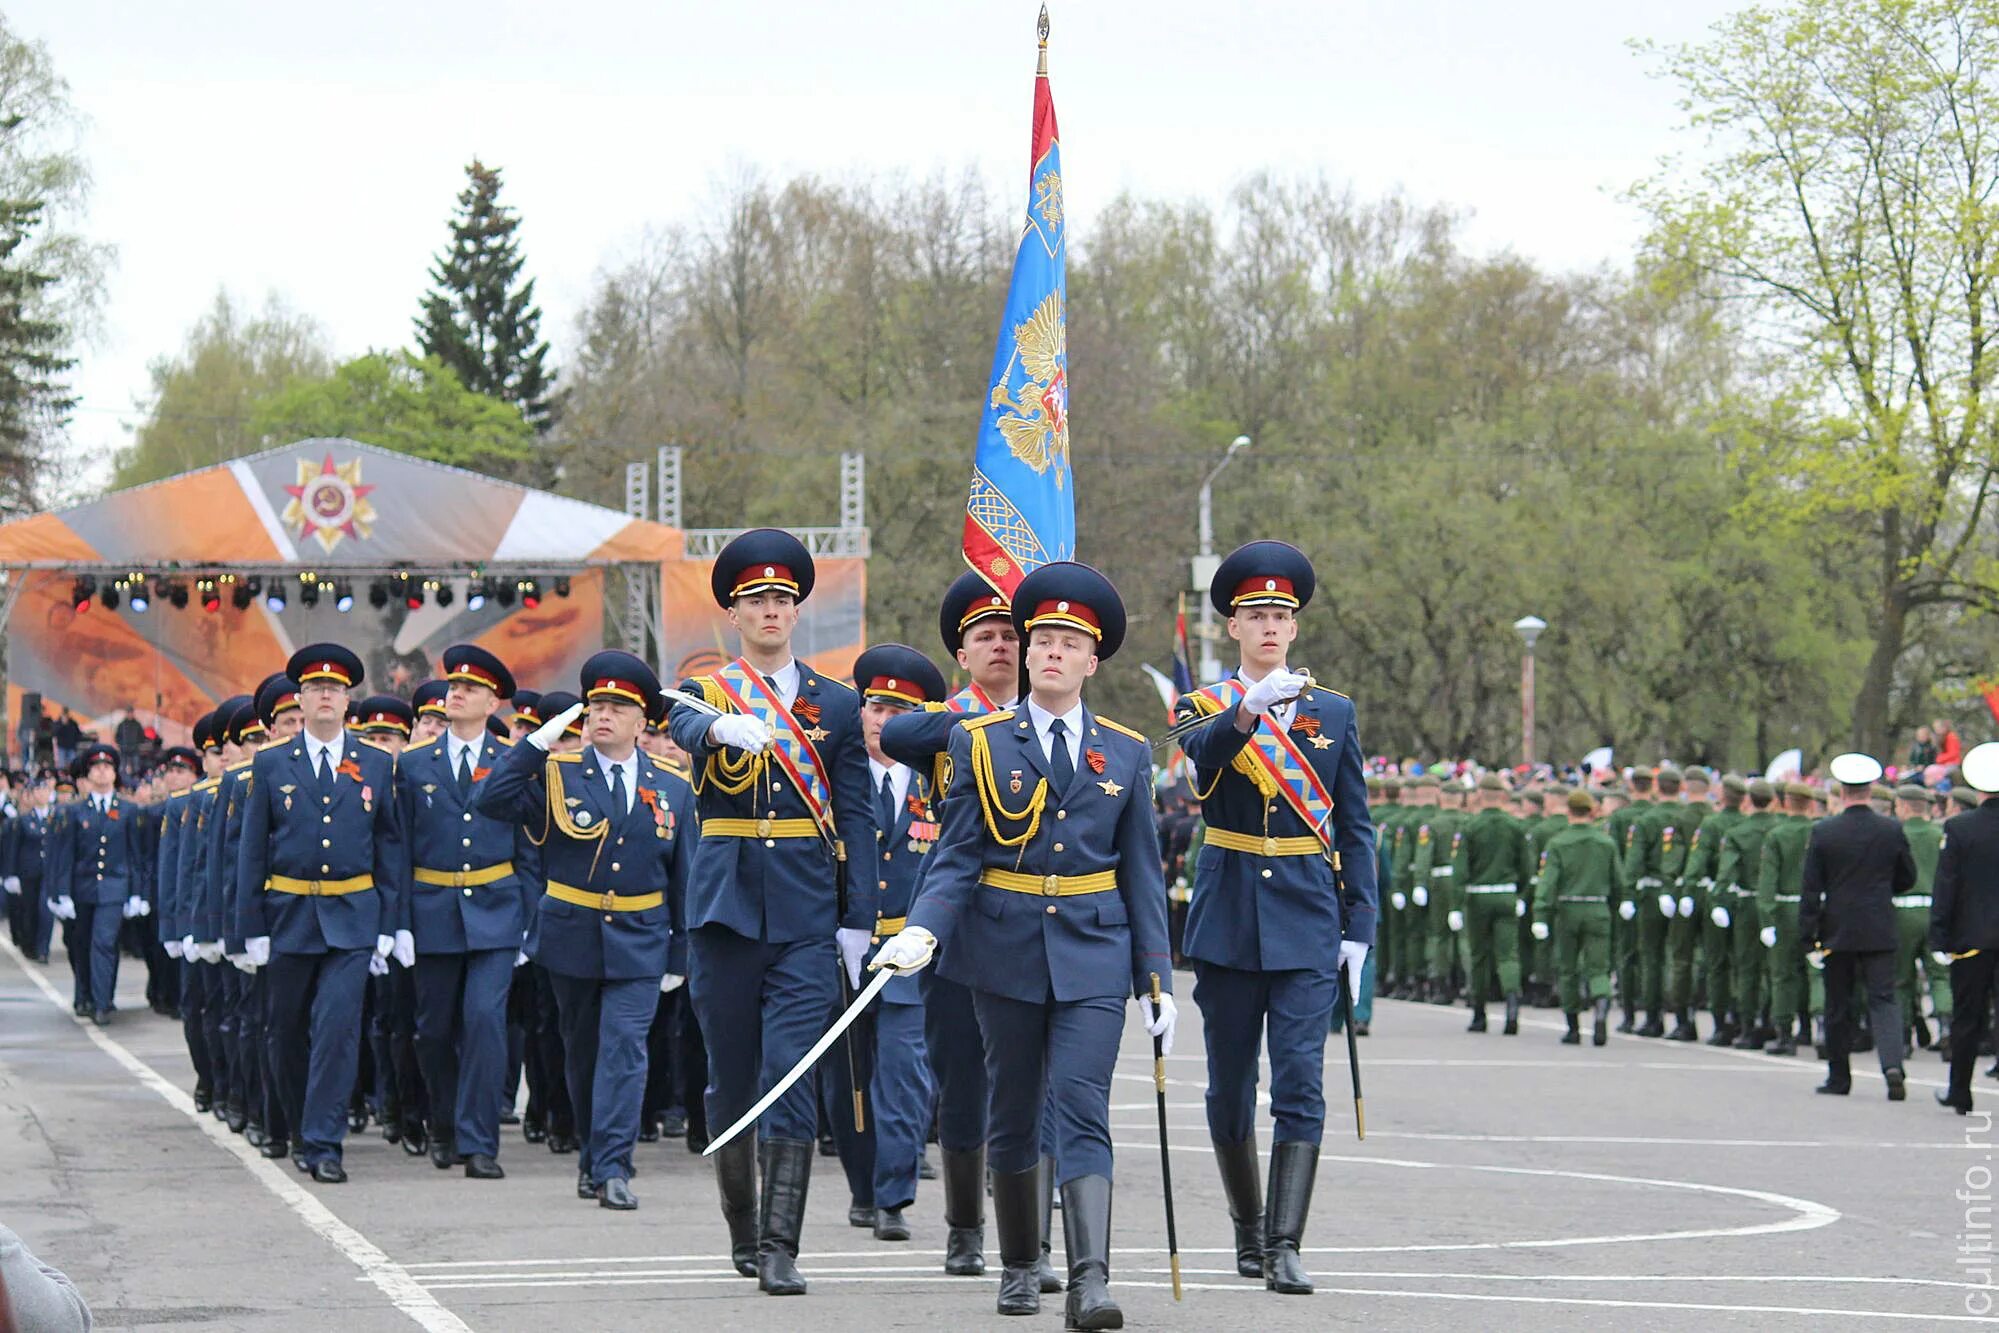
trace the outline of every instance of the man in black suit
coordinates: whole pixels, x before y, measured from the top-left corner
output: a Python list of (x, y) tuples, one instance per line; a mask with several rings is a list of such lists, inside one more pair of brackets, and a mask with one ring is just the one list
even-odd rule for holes
[[(1954, 1026), (1948, 1087), (1936, 1093), (1938, 1103), (1963, 1115), (1971, 1111), (1971, 1079), (1990, 1013), (1995, 977), (1999, 972), (1999, 801), (1987, 798), (1978, 806), (1947, 821), (1934, 885), (1929, 928), (1929, 945), (1938, 962), (1949, 966), (1953, 1000)], [(1990, 742), (1974, 747), (1961, 762), (1964, 784), (1979, 793), (1999, 793), (1999, 743)]]
[(1823, 953), (1827, 1020), (1827, 1080), (1816, 1091), (1841, 1096), (1850, 1092), (1849, 1054), (1853, 1036), (1853, 1002), (1856, 980), (1865, 985), (1875, 1044), (1891, 1101), (1906, 1099), (1899, 1007), (1893, 983), (1898, 931), (1892, 896), (1906, 892), (1917, 880), (1913, 856), (1900, 823), (1871, 809), (1872, 785), (1884, 771), (1878, 761), (1864, 754), (1850, 753), (1835, 757), (1828, 769), (1840, 788), (1843, 811), (1820, 822), (1811, 832), (1804, 859), (1799, 924), (1800, 936), (1814, 953)]

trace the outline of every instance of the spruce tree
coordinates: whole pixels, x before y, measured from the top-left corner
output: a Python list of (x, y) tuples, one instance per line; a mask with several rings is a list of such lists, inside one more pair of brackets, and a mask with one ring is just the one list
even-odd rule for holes
[(37, 492), (52, 441), (65, 424), (77, 401), (63, 377), (76, 363), (62, 354), (69, 341), (69, 330), (51, 307), (49, 295), (58, 278), (34, 264), (31, 250), (22, 249), (42, 221), (42, 204), (0, 199), (0, 514), (20, 513), (38, 507), (41, 499)]
[(501, 173), (476, 159), (467, 166), (468, 185), (458, 196), (450, 246), (438, 255), (430, 273), (433, 285), (414, 324), (422, 354), (442, 360), (467, 388), (512, 404), (536, 430), (546, 430), (551, 418), (553, 373), (546, 365), (549, 344), (539, 339), (540, 310), (533, 302), (534, 281), (520, 279), (523, 262), (517, 234), (520, 223), (517, 212), (499, 202)]

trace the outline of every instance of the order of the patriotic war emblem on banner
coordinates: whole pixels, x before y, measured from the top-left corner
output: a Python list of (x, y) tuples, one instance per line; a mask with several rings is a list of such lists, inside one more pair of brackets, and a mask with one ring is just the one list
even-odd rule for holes
[(297, 460), (297, 484), (284, 487), (291, 498), (281, 517), (286, 528), (295, 529), (295, 540), (315, 537), (325, 552), (331, 553), (344, 537), (367, 538), (377, 514), (367, 497), (375, 487), (361, 483), (362, 460), (357, 459), (337, 465), (329, 452), (318, 465), (303, 459)]

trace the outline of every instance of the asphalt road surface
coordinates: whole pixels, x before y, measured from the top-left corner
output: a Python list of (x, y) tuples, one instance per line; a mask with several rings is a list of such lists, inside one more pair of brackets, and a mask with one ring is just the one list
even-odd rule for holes
[[(1890, 1105), (1868, 1057), (1858, 1057), (1851, 1098), (1815, 1097), (1818, 1064), (1619, 1036), (1602, 1050), (1558, 1046), (1559, 1014), (1532, 1010), (1519, 1037), (1466, 1035), (1464, 1010), (1394, 1002), (1377, 1005), (1373, 1036), (1361, 1040), (1369, 1137), (1356, 1142), (1343, 1040), (1328, 1043), (1329, 1125), (1306, 1244), (1316, 1295), (1281, 1298), (1233, 1275), (1230, 1228), (1205, 1132), (1199, 1016), (1189, 1002), (1168, 1074), (1184, 1296), (1176, 1304), (1169, 1283), (1149, 1042), (1131, 1022), (1112, 1098), (1118, 1169), (1112, 1278), (1129, 1327), (1398, 1328), (1664, 1329), (1948, 1326), (1990, 1315), (1994, 1128), (1983, 1113), (1960, 1119), (1930, 1102), (1943, 1071), (1934, 1054), (1912, 1060), (1910, 1101)], [(801, 1266), (812, 1287), (804, 1299), (769, 1299), (729, 1268), (711, 1170), (676, 1139), (639, 1147), (638, 1212), (615, 1214), (573, 1197), (574, 1163), (507, 1133), (504, 1182), (473, 1182), (406, 1155), (372, 1130), (347, 1146), (348, 1184), (325, 1188), (256, 1155), (210, 1116), (194, 1114), (180, 1027), (145, 1010), (141, 967), (125, 960), (119, 1016), (102, 1032), (71, 1019), (61, 946), (48, 969), (26, 963), (0, 940), (0, 1218), (83, 1290), (102, 1328), (544, 1330), (560, 1319), (601, 1331), (669, 1327), (842, 1330), (1059, 1327), (1061, 1297), (1046, 1298), (1040, 1321), (1002, 1321), (992, 1312), (997, 1280), (946, 1277), (939, 1186), (927, 1181), (910, 1215), (915, 1240), (888, 1244), (845, 1225), (845, 1181), (831, 1159), (816, 1161)], [(1980, 1098), (1999, 1109), (1999, 1084), (1980, 1078)]]

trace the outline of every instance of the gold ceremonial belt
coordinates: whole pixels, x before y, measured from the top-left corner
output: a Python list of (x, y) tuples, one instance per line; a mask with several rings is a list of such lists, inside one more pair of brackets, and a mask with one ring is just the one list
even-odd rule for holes
[(819, 826), (811, 818), (794, 818), (776, 819), (764, 817), (756, 819), (722, 818), (709, 819), (702, 822), (700, 832), (703, 837), (715, 836), (766, 839), (791, 838), (808, 838), (820, 836)]
[(907, 922), (906, 916), (892, 918), (884, 917), (877, 920), (872, 932), (877, 936), (892, 935), (900, 932), (906, 928)]
[(560, 901), (581, 907), (608, 912), (638, 912), (661, 906), (664, 901), (664, 893), (656, 892), (638, 895), (622, 896), (611, 893), (594, 893), (550, 880), (546, 887), (547, 895)]
[(339, 880), (310, 880), (274, 875), (267, 880), (266, 890), (305, 896), (341, 896), (373, 888), (375, 883), (373, 874), (363, 874)]
[(451, 871), (414, 868), (411, 875), (417, 884), (458, 888), (487, 885), (514, 875), (513, 862), (505, 862), (474, 870)]
[(1039, 876), (993, 868), (982, 870), (979, 879), (982, 884), (1012, 892), (1049, 897), (1061, 897), (1094, 894), (1113, 890), (1116, 886), (1116, 872), (1109, 870), (1074, 876), (1045, 875)]
[(1287, 857), (1324, 855), (1324, 845), (1315, 836), (1301, 836), (1277, 838), (1255, 836), (1211, 827), (1205, 834), (1205, 844), (1236, 852), (1271, 857)]

